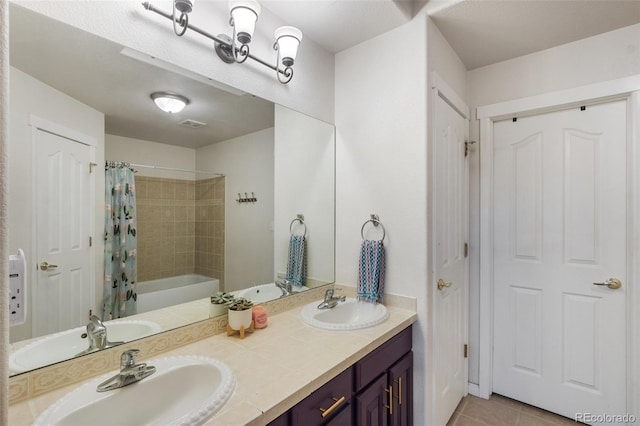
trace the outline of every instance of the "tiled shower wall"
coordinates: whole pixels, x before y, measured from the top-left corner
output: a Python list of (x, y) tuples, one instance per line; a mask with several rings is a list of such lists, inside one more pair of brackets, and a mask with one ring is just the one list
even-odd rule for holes
[(224, 177), (195, 182), (196, 181), (136, 176), (137, 209), (138, 217), (138, 282), (186, 274), (197, 273), (220, 279), (222, 289), (224, 273)]
[(195, 269), (196, 273), (216, 278), (220, 280), (220, 289), (224, 290), (224, 253), (225, 231), (225, 177), (196, 181), (195, 188)]

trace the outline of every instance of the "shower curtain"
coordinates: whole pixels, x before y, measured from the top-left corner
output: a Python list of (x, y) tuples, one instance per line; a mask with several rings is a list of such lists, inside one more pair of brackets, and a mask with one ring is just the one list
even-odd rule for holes
[(120, 318), (136, 314), (136, 303), (137, 297), (135, 286), (137, 280), (136, 235), (136, 207), (134, 173), (130, 166), (126, 163), (118, 164), (108, 161), (105, 168), (105, 234), (104, 265), (103, 320)]

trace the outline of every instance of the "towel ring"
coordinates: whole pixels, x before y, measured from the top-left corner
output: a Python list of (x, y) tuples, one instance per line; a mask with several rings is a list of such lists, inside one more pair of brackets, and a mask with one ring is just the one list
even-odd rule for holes
[(382, 229), (383, 233), (382, 237), (379, 241), (383, 241), (386, 235), (386, 232), (384, 227), (380, 221), (376, 219), (370, 219), (365, 222), (364, 223), (361, 228), (361, 236), (364, 241), (365, 239), (364, 234), (364, 230), (365, 226), (369, 223), (373, 223), (377, 228), (378, 224)]
[(298, 217), (298, 218), (293, 219), (290, 224), (290, 232), (292, 236), (294, 235), (292, 229), (294, 223), (296, 222), (300, 222), (300, 223), (304, 228), (304, 234), (301, 236), (306, 237), (307, 229), (306, 225), (303, 219)]

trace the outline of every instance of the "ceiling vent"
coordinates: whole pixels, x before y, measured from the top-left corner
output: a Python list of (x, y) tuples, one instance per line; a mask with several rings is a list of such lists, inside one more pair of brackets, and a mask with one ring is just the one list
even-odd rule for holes
[(206, 126), (206, 123), (199, 122), (191, 119), (186, 119), (178, 123), (179, 125), (190, 128), (195, 129), (200, 128)]

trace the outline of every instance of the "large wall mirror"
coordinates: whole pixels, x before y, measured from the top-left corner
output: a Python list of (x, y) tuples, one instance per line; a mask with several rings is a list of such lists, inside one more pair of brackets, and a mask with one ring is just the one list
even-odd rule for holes
[[(12, 4), (10, 8), (10, 48), (9, 247), (12, 254), (24, 253), (26, 273), (14, 282), (25, 302), (12, 318), (10, 372), (16, 374), (87, 353), (90, 337), (82, 336), (93, 314), (103, 320), (109, 342), (128, 341), (209, 318), (209, 296), (218, 290), (248, 296), (257, 303), (334, 282), (335, 190), (335, 130), (332, 125), (223, 85)], [(103, 287), (105, 266), (118, 259), (126, 262), (135, 257), (135, 293), (115, 296), (135, 300), (135, 313), (112, 319), (103, 314), (103, 300), (113, 295)], [(120, 188), (128, 195), (119, 220), (130, 221), (126, 234), (135, 235), (135, 245), (119, 249), (126, 261), (109, 250), (111, 239), (126, 240), (104, 232), (109, 196)], [(163, 91), (177, 93), (190, 100), (185, 110), (171, 114), (157, 109), (150, 94)], [(131, 181), (113, 182), (110, 171), (131, 170)], [(291, 256), (304, 265), (292, 267)], [(273, 286), (294, 280), (293, 286)], [(120, 279), (109, 275), (105, 281)]]

